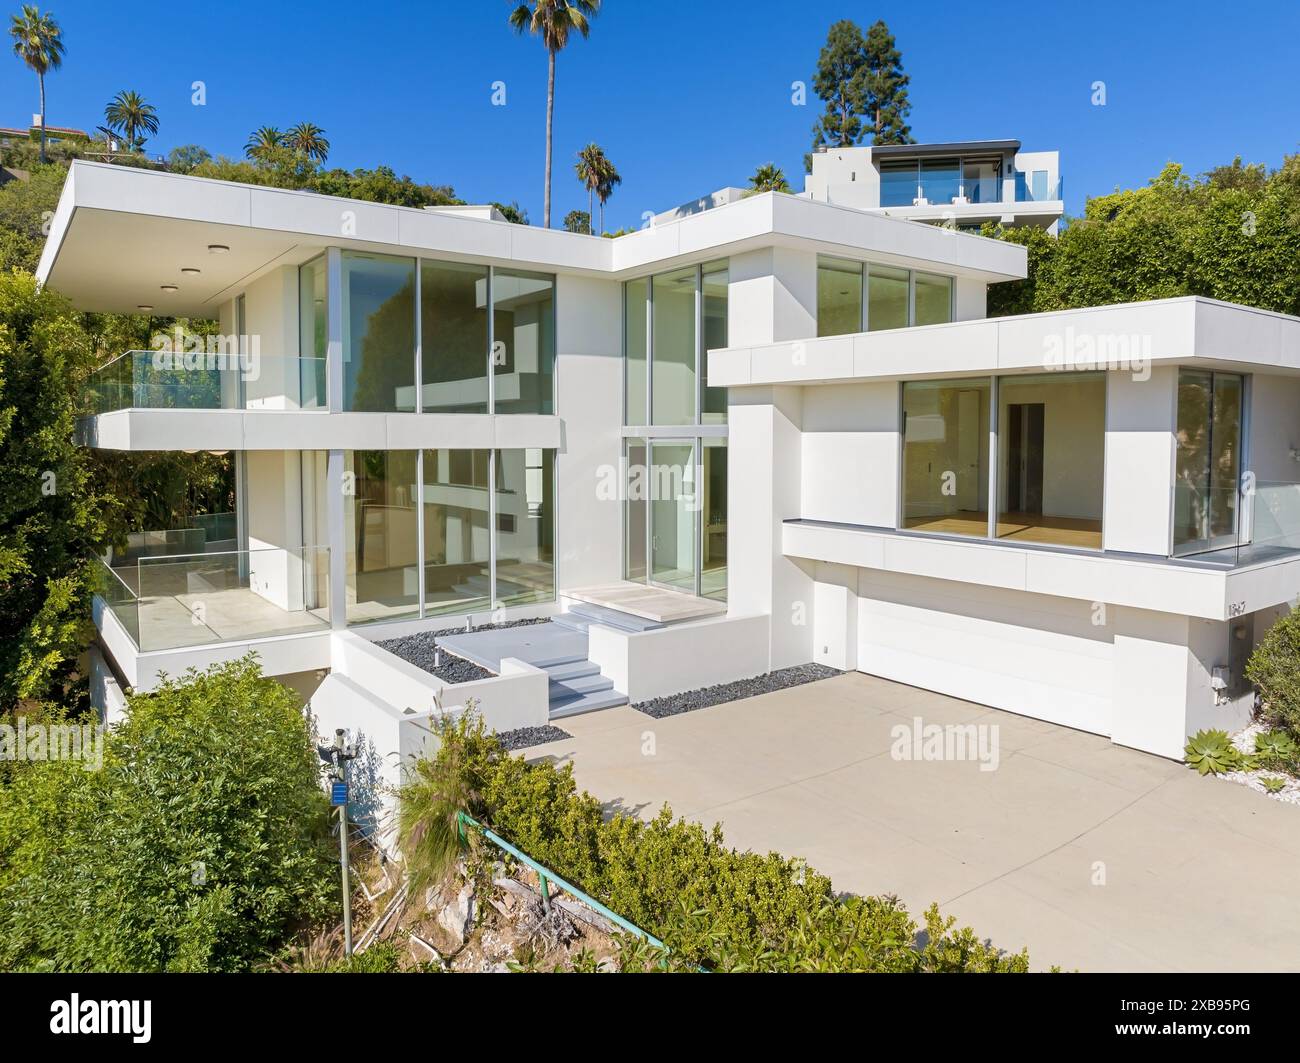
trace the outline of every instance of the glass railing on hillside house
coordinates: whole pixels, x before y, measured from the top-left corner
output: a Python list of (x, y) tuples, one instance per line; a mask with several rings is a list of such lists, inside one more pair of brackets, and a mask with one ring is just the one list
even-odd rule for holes
[(1243, 489), (1196, 491), (1181, 483), (1174, 490), (1175, 556), (1192, 561), (1233, 566), (1261, 563), (1300, 554), (1300, 482), (1254, 481), (1247, 477)]
[(106, 610), (111, 613), (141, 652), (163, 650), (329, 629), (329, 552), (326, 546), (308, 546), (191, 554), (162, 554), (140, 557), (112, 565), (101, 559), (96, 561), (96, 591)]
[(87, 384), (89, 413), (102, 414), (125, 409), (180, 409), (209, 410), (230, 409), (321, 410), (326, 408), (326, 359), (254, 355), (241, 356), (198, 352), (172, 355), (168, 352), (129, 351), (93, 372)]

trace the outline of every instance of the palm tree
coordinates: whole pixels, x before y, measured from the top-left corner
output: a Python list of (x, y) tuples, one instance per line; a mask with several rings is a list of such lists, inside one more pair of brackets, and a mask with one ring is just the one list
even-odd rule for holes
[(40, 161), (46, 162), (46, 106), (45, 73), (60, 68), (65, 51), (60, 28), (52, 15), (41, 13), (36, 5), (23, 5), (20, 14), (11, 16), (10, 34), (14, 41), (13, 51), (38, 77), (40, 92), (40, 120), (41, 124)]
[(789, 193), (791, 189), (782, 170), (770, 162), (760, 166), (750, 180), (752, 194), (771, 191)]
[(315, 161), (322, 163), (326, 160), (330, 147), (329, 141), (325, 138), (323, 129), (310, 122), (302, 122), (289, 130), (283, 141), (284, 145), (302, 154)]
[(602, 156), (602, 164), (599, 172), (596, 193), (600, 206), (600, 227), (603, 236), (604, 230), (603, 213), (606, 202), (611, 196), (616, 185), (621, 184), (621, 177), (612, 163), (607, 157)]
[(145, 140), (144, 133), (155, 135), (159, 127), (156, 108), (135, 91), (127, 90), (118, 93), (105, 109), (105, 117), (108, 128), (123, 135), (130, 150), (142, 151)]
[(588, 190), (589, 200), (588, 219), (590, 232), (590, 222), (594, 214), (593, 205), (593, 197), (600, 183), (600, 174), (607, 160), (603, 150), (593, 142), (589, 144), (578, 153), (575, 168), (577, 179)]
[(531, 0), (531, 5), (522, 2), (509, 16), (509, 24), (520, 34), (529, 33), (540, 35), (548, 53), (548, 80), (546, 132), (544, 203), (544, 226), (549, 228), (550, 224), (553, 123), (556, 55), (567, 45), (571, 33), (576, 31), (585, 39), (589, 34), (589, 20), (599, 12), (600, 0)]
[(264, 160), (276, 149), (285, 146), (285, 134), (277, 128), (264, 125), (253, 132), (245, 146), (245, 153), (247, 158), (259, 161)]

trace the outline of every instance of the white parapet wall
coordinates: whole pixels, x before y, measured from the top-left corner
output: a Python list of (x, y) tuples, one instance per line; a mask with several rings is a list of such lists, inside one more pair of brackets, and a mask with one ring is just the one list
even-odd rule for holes
[(759, 675), (769, 671), (768, 643), (769, 617), (765, 615), (725, 616), (641, 632), (629, 632), (596, 625), (590, 626), (588, 656), (632, 703)]
[(500, 676), (461, 684), (449, 684), (354, 633), (331, 633), (331, 672), (311, 698), (310, 707), (316, 732), (323, 742), (330, 742), (336, 729), (345, 729), (358, 754), (352, 768), (354, 818), (364, 826), (375, 831), (383, 844), (390, 845), (396, 791), (412, 761), (436, 751), (435, 738), (439, 713), (455, 720), (472, 703), (490, 730), (501, 732), (546, 724), (549, 714), (548, 673), (513, 657), (502, 660)]

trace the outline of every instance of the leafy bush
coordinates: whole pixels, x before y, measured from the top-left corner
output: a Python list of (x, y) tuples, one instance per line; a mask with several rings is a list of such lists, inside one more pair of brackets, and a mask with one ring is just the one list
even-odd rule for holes
[[(648, 823), (626, 814), (606, 819), (600, 802), (577, 788), (570, 765), (530, 764), (506, 753), (471, 712), (454, 723), (443, 722), (434, 762), (456, 770), (423, 769), (411, 786), (426, 788), (419, 796), (442, 814), (445, 804), (429, 802), (428, 779), (458, 775), (453, 792), (472, 794), (470, 812), (527, 854), (670, 946), (672, 969), (692, 969), (700, 965), (719, 970), (886, 971), (1027, 971), (1028, 954), (1004, 955), (966, 929), (957, 931), (933, 909), (926, 914), (924, 944), (917, 944), (918, 926), (895, 897), (838, 898), (829, 881), (802, 862), (771, 853), (738, 852), (726, 846), (719, 826), (710, 829), (673, 817), (667, 805)], [(649, 947), (630, 942), (626, 955), (628, 969), (660, 968), (666, 959)]]
[(1292, 611), (1275, 622), (1252, 654), (1246, 666), (1246, 675), (1259, 689), (1266, 713), (1294, 738), (1300, 741), (1300, 611)]
[(0, 967), (70, 971), (222, 971), (247, 969), (278, 947), (297, 926), (332, 914), (336, 883), (328, 826), (328, 805), (319, 784), (316, 756), (295, 694), (261, 674), (251, 657), (165, 683), (154, 692), (131, 697), (127, 721), (106, 737), (102, 770), (86, 771), (78, 761), (35, 762), (0, 793)]

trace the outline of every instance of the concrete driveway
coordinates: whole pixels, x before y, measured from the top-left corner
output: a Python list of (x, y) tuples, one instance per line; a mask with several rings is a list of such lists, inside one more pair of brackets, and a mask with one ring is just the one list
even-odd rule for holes
[[(804, 857), (843, 891), (898, 894), (917, 917), (931, 901), (1009, 951), (1028, 945), (1032, 965), (1089, 971), (1300, 970), (1300, 807), (1281, 804), (1238, 785), (1198, 776), (1184, 766), (1110, 744), (1109, 740), (856, 673), (851, 674), (657, 721), (626, 706), (559, 721), (572, 738), (529, 749), (527, 756), (573, 763), (579, 785), (613, 806), (648, 818), (666, 801), (677, 814), (709, 824), (720, 822), (731, 845)], [(917, 716), (924, 726), (976, 724), (999, 751), (996, 770), (982, 770), (978, 760), (901, 759), (895, 728), (910, 736)], [(926, 753), (923, 740), (903, 742), (910, 754)]]

